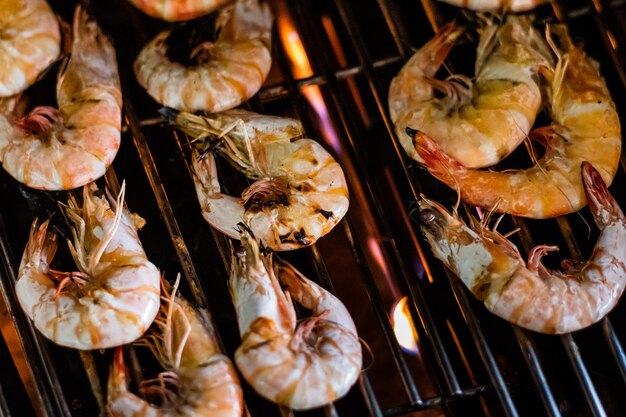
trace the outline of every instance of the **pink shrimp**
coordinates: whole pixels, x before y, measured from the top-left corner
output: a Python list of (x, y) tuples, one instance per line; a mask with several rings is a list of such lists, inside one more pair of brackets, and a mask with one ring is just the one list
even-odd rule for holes
[(549, 252), (559, 249), (555, 246), (537, 246), (530, 252), (528, 262), (524, 262), (516, 247), (503, 236), (475, 221), (471, 227), (462, 222), (456, 215), (451, 215), (440, 205), (424, 198), (419, 202), (421, 228), (435, 255), (460, 278), (478, 299), (482, 300), (489, 311), (524, 328), (544, 333), (562, 333), (575, 331), (589, 326), (603, 318), (617, 303), (623, 292), (626, 284), (626, 217), (609, 192), (600, 174), (586, 161), (582, 165), (582, 174), (585, 190), (594, 219), (601, 232), (591, 258), (586, 262), (563, 261), (564, 271), (547, 270), (540, 259)]

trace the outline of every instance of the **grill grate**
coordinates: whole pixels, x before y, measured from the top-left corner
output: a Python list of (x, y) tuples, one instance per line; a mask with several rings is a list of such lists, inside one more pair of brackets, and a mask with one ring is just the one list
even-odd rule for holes
[[(431, 0), (374, 1), (274, 0), (272, 4), (278, 17), (273, 44), (274, 69), (266, 86), (247, 106), (260, 113), (295, 115), (301, 119), (310, 136), (324, 142), (344, 167), (351, 191), (351, 208), (345, 220), (313, 248), (281, 255), (340, 296), (354, 316), (359, 331), (375, 355), (352, 392), (334, 405), (312, 412), (293, 413), (264, 401), (243, 384), (249, 416), (300, 416), (499, 415), (601, 416), (626, 414), (620, 395), (626, 382), (626, 355), (622, 346), (624, 303), (592, 329), (558, 337), (533, 334), (489, 315), (468, 293), (459, 280), (447, 273), (424, 246), (412, 221), (412, 203), (422, 191), (451, 207), (456, 197), (404, 157), (386, 110), (386, 91), (391, 78), (410, 55), (411, 47), (421, 45), (440, 24), (464, 13)], [(225, 351), (232, 356), (238, 342), (236, 323), (226, 287), (230, 248), (227, 239), (210, 229), (200, 215), (187, 162), (190, 140), (154, 120), (157, 107), (135, 83), (131, 68), (136, 51), (164, 25), (142, 16), (124, 0), (94, 3), (95, 14), (117, 45), (124, 96), (125, 130), (121, 152), (103, 181), (115, 192), (122, 177), (128, 181), (127, 205), (149, 220), (140, 237), (150, 258), (171, 278), (180, 270), (185, 278), (184, 294), (206, 312), (206, 322), (218, 329)], [(97, 416), (112, 352), (80, 353), (60, 348), (41, 338), (18, 306), (13, 288), (19, 259), (32, 218), (56, 212), (54, 200), (67, 198), (65, 193), (40, 193), (22, 187), (2, 172), (0, 178), (0, 289), (9, 315), (17, 330), (17, 343), (9, 344), (13, 354), (22, 351), (26, 358), (20, 371), (38, 416)], [(539, 21), (566, 21), (575, 36), (586, 38), (588, 52), (599, 60), (619, 109), (625, 109), (626, 69), (626, 5), (624, 1), (579, 0), (543, 6), (537, 12)], [(566, 256), (581, 259), (588, 253), (597, 233), (589, 238), (584, 221), (578, 214), (552, 221), (506, 220), (507, 226), (521, 228), (516, 240), (526, 253), (534, 244), (557, 240)], [(418, 343), (418, 355), (405, 352), (396, 339), (390, 310), (402, 296), (408, 296), (408, 309)], [(0, 377), (0, 416), (27, 415), (23, 405), (26, 389), (10, 389), (6, 379)], [(282, 35), (291, 27), (301, 40), (311, 68), (298, 67)], [(131, 372), (136, 378), (153, 371), (141, 349), (129, 350)], [(611, 191), (625, 208), (626, 167), (625, 156)], [(472, 67), (462, 50), (453, 53), (450, 69)], [(51, 3), (67, 21), (71, 17), (72, 5)], [(240, 179), (227, 175), (227, 188), (244, 187)]]

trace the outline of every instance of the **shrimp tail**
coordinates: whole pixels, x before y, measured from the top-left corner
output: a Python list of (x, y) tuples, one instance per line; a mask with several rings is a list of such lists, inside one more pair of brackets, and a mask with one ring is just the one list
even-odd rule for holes
[(111, 393), (118, 391), (124, 391), (128, 389), (128, 385), (127, 381), (126, 370), (123, 353), (123, 348), (120, 346), (118, 346), (115, 351), (114, 355), (114, 359), (111, 366), (108, 384), (108, 392)]
[(458, 27), (455, 21), (452, 21), (440, 28), (436, 35), (420, 50), (424, 54), (419, 54), (421, 59), (426, 59), (429, 65), (427, 66), (436, 70), (441, 65), (448, 55), (456, 40), (463, 32), (465, 28)]
[(608, 225), (618, 220), (624, 220), (625, 216), (614, 198), (610, 193), (600, 173), (593, 167), (591, 163), (584, 161), (581, 168), (585, 191), (590, 210), (598, 227), (602, 230)]
[(412, 138), (414, 146), (419, 155), (424, 160), (423, 165), (429, 172), (440, 180), (449, 185), (455, 185), (457, 182), (457, 178), (465, 173), (467, 169), (457, 161), (448, 155), (444, 153), (440, 146), (431, 138), (423, 133), (414, 129), (407, 128), (406, 133)]
[(48, 233), (48, 229), (49, 219), (40, 224), (38, 219), (35, 219), (31, 226), (30, 237), (25, 250), (23, 260), (22, 262), (26, 261), (30, 263), (38, 269), (45, 273), (49, 272), (49, 266), (55, 255), (58, 245), (56, 233)]
[(104, 45), (108, 46), (108, 41), (104, 38), (100, 29), (93, 19), (91, 19), (85, 7), (78, 5), (75, 11), (72, 31), (73, 29), (74, 42), (79, 44), (83, 47), (89, 49), (89, 52), (98, 55), (97, 51), (101, 50)]
[(73, 77), (65, 84), (64, 79), (68, 73), (79, 76), (90, 76), (88, 86), (82, 86), (88, 91), (92, 88), (96, 91), (101, 88), (111, 95), (117, 104), (121, 107), (120, 79), (117, 70), (116, 53), (110, 41), (84, 7), (80, 5), (75, 10), (72, 29), (73, 35), (71, 53), (70, 57), (58, 74), (57, 85), (57, 98), (64, 101), (61, 97), (70, 96), (76, 82)]

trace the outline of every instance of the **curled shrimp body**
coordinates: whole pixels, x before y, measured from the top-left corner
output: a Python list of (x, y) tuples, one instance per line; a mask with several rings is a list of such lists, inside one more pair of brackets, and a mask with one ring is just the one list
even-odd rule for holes
[[(401, 144), (411, 159), (423, 162), (410, 137), (406, 132), (407, 128), (420, 131), (432, 137), (444, 151), (452, 156), (465, 166), (474, 168), (495, 165), (516, 148), (526, 136), (533, 124), (542, 102), (538, 73), (539, 69), (550, 62), (549, 50), (546, 43), (532, 26), (529, 18), (510, 15), (501, 26), (487, 25), (481, 33), (476, 63), (476, 77), (474, 82), (463, 76), (453, 76), (445, 81), (433, 79), (461, 32), (452, 22), (442, 28), (432, 40), (414, 54), (391, 83), (389, 93), (389, 109)], [(434, 96), (436, 90), (444, 93), (443, 97)]]
[(122, 99), (114, 49), (94, 21), (90, 21), (86, 12), (78, 6), (74, 18), (72, 51), (69, 61), (57, 80), (57, 93), (58, 109), (46, 106), (35, 107), (28, 115), (16, 120), (9, 120), (6, 116), (0, 115), (0, 161), (7, 172), (17, 180), (33, 188), (51, 190), (73, 189), (86, 184), (102, 176), (115, 158), (120, 144), (121, 116)]
[(241, 417), (243, 409), (242, 392), (235, 369), (228, 357), (221, 353), (215, 332), (212, 328), (205, 325), (200, 313), (181, 297), (175, 295), (175, 289), (163, 303), (153, 331), (143, 340), (136, 343), (148, 345), (165, 370), (155, 379), (140, 382), (140, 391), (146, 396), (159, 398), (161, 405), (157, 407), (129, 391), (122, 348), (117, 349), (109, 377), (108, 388), (107, 412), (109, 417)]
[[(235, 353), (235, 361), (240, 372), (259, 394), (277, 403), (296, 410), (309, 409), (328, 404), (343, 396), (358, 378), (362, 363), (361, 348), (353, 321), (345, 307), (336, 297), (306, 278), (286, 262), (273, 263), (271, 256), (261, 257), (257, 241), (243, 229), (241, 239), (242, 247), (233, 257), (229, 286), (237, 314), (242, 343)], [(297, 325), (292, 299), (311, 311), (313, 315)], [(287, 288), (282, 291), (279, 282)]]
[[(195, 184), (203, 215), (208, 223), (230, 237), (239, 239), (238, 222), (246, 222), (264, 246), (278, 251), (295, 249), (311, 245), (319, 238), (327, 233), (343, 218), (349, 206), (348, 191), (344, 175), (340, 166), (322, 146), (314, 140), (302, 138), (303, 132), (300, 124), (292, 119), (267, 116), (239, 110), (233, 110), (205, 117), (165, 109), (161, 112), (176, 124), (178, 128), (195, 138), (207, 138), (209, 149), (202, 153), (195, 151), (192, 157)], [(215, 158), (211, 150), (223, 156), (237, 169), (254, 182), (238, 197), (222, 194), (220, 186)]]
[(36, 219), (32, 226), (30, 237), (21, 262), (16, 289), (18, 299), (26, 314), (34, 321), (35, 327), (51, 340), (58, 344), (78, 349), (102, 349), (129, 343), (140, 337), (148, 328), (157, 314), (159, 306), (159, 271), (147, 258), (139, 240), (133, 220), (123, 206), (123, 190), (117, 199), (102, 197), (93, 183), (84, 188), (82, 208), (71, 198), (65, 211), (68, 219), (73, 225), (73, 242), (67, 242), (79, 271), (67, 272), (50, 269), (57, 247), (56, 234), (47, 231), (48, 222), (39, 223)]
[(550, 84), (548, 91), (549, 109), (554, 124), (531, 132), (530, 139), (545, 145), (545, 155), (530, 168), (525, 170), (487, 171), (468, 169), (447, 154), (432, 140), (420, 132), (414, 132), (414, 142), (428, 170), (435, 176), (459, 192), (463, 200), (471, 204), (519, 216), (535, 218), (549, 218), (577, 211), (586, 204), (585, 194), (580, 175), (580, 166), (583, 161), (588, 161), (599, 171), (606, 183), (610, 184), (617, 170), (621, 151), (621, 135), (619, 118), (605, 82), (599, 73), (598, 64), (572, 43), (563, 26), (557, 26), (552, 29), (561, 35), (559, 57), (555, 70), (548, 73)]
[(231, 0), (129, 0), (133, 5), (149, 16), (162, 19), (168, 21), (180, 21), (193, 19), (202, 16), (215, 10)]
[(0, 0), (0, 58), (0, 97), (15, 95), (23, 91), (33, 83), (42, 71), (56, 59), (60, 51), (60, 31), (55, 15), (45, 0)]
[(258, 91), (268, 75), (271, 64), (270, 46), (271, 38), (272, 16), (268, 5), (257, 0), (239, 0), (233, 5), (220, 11), (217, 24), (219, 35), (214, 43), (206, 42), (198, 46), (192, 54), (198, 51), (189, 67), (169, 59), (167, 41), (171, 31), (162, 32), (142, 49), (135, 62), (134, 69), (138, 81), (156, 101), (168, 107), (191, 112), (201, 111), (218, 112), (236, 107), (254, 95)]
[(626, 284), (626, 218), (604, 184), (603, 179), (591, 165), (585, 162), (581, 171), (591, 211), (601, 233), (590, 259), (586, 262), (564, 261), (564, 271), (549, 271), (541, 262), (541, 258), (550, 251), (559, 250), (554, 246), (537, 246), (530, 252), (528, 262), (524, 262), (515, 246), (503, 236), (478, 224), (470, 228), (457, 217), (449, 214), (442, 206), (423, 198), (419, 204), (422, 229), (435, 255), (447, 265), (491, 312), (522, 327), (542, 333), (562, 333), (575, 331), (591, 325), (601, 319), (615, 306), (623, 292)]
[(452, 5), (478, 11), (502, 11), (521, 12), (530, 10), (542, 4), (549, 2), (551, 0), (440, 0)]

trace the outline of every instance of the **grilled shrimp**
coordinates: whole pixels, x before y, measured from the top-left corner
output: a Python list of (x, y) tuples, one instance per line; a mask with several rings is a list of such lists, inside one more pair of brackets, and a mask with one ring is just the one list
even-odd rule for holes
[(168, 107), (191, 112), (201, 111), (218, 112), (236, 107), (251, 97), (258, 91), (268, 75), (271, 64), (270, 48), (271, 38), (272, 16), (268, 5), (257, 0), (238, 0), (235, 4), (220, 11), (217, 24), (219, 35), (214, 43), (205, 42), (195, 48), (192, 53), (191, 66), (187, 67), (182, 63), (171, 61), (168, 55), (168, 39), (170, 31), (162, 32), (143, 48), (135, 62), (134, 70), (138, 81), (156, 101)]
[[(334, 296), (305, 277), (286, 262), (273, 263), (271, 255), (261, 257), (258, 244), (247, 230), (242, 230), (241, 241), (243, 246), (233, 257), (229, 283), (231, 295), (237, 314), (242, 343), (235, 353), (235, 361), (240, 372), (259, 394), (277, 403), (296, 410), (310, 409), (330, 403), (343, 396), (358, 378), (362, 363), (362, 353), (354, 324), (344, 305)], [(297, 325), (292, 299), (311, 311), (313, 315)], [(280, 286), (279, 280), (287, 288), (284, 293)]]
[(102, 176), (115, 158), (120, 144), (121, 114), (122, 99), (114, 49), (95, 23), (89, 20), (87, 14), (81, 7), (77, 7), (73, 25), (73, 39), (71, 57), (64, 70), (58, 74), (57, 89), (58, 110), (47, 106), (36, 107), (28, 115), (13, 121), (0, 114), (0, 161), (7, 172), (19, 181), (33, 188), (51, 190), (72, 189), (86, 184)]
[(591, 211), (597, 225), (602, 231), (590, 259), (586, 262), (563, 261), (564, 271), (550, 271), (541, 262), (541, 258), (550, 251), (559, 250), (556, 246), (537, 246), (530, 252), (528, 262), (524, 262), (514, 244), (498, 233), (487, 229), (482, 224), (469, 227), (435, 202), (423, 199), (419, 202), (421, 227), (435, 255), (447, 265), (491, 312), (522, 327), (542, 333), (566, 333), (584, 328), (600, 320), (617, 304), (626, 284), (626, 218), (614, 199), (609, 193), (601, 176), (589, 163), (583, 162), (582, 175)]
[(129, 0), (133, 5), (149, 16), (169, 21), (178, 21), (194, 19), (209, 13), (217, 9), (231, 0)]
[(45, 0), (0, 0), (0, 64), (0, 97), (15, 95), (23, 91), (33, 83), (44, 69), (56, 59), (60, 51), (60, 32), (58, 23), (55, 15)]
[(82, 208), (74, 199), (70, 199), (65, 211), (66, 216), (73, 225), (73, 242), (67, 242), (79, 271), (67, 272), (50, 269), (57, 247), (56, 234), (47, 231), (48, 221), (40, 223), (36, 219), (32, 225), (30, 237), (21, 262), (16, 289), (18, 299), (25, 312), (34, 322), (36, 328), (57, 344), (78, 349), (103, 349), (131, 342), (140, 337), (151, 324), (159, 309), (159, 271), (147, 258), (139, 240), (134, 221), (123, 207), (124, 186), (116, 201), (111, 197), (98, 197), (101, 193), (93, 183), (84, 188)]
[(431, 139), (421, 132), (412, 131), (415, 145), (427, 168), (434, 176), (457, 190), (465, 201), (471, 204), (519, 216), (535, 218), (549, 218), (577, 211), (586, 204), (584, 188), (580, 176), (580, 166), (583, 161), (588, 161), (599, 171), (607, 185), (611, 183), (618, 166), (621, 150), (620, 121), (604, 79), (600, 76), (597, 62), (586, 56), (583, 50), (573, 45), (564, 27), (556, 26), (553, 30), (560, 35), (560, 47), (556, 69), (547, 74), (551, 85), (548, 92), (552, 125), (531, 131), (530, 139), (545, 145), (545, 154), (533, 167), (524, 170), (484, 171), (468, 169), (447, 154)]
[(440, 0), (455, 6), (466, 8), (477, 11), (502, 11), (521, 12), (530, 10), (552, 0)]
[[(221, 353), (214, 330), (205, 326), (200, 314), (187, 302), (176, 294), (176, 285), (162, 305), (159, 315), (155, 321), (156, 327), (150, 335), (136, 343), (148, 345), (165, 370), (156, 378), (141, 382), (140, 390), (144, 395), (157, 397), (160, 401), (160, 407), (156, 407), (128, 390), (128, 386), (122, 348), (117, 349), (109, 377), (107, 413), (109, 417), (136, 417), (140, 416), (169, 417), (241, 417), (243, 408), (242, 393), (237, 375), (231, 361)], [(168, 290), (164, 288), (163, 291), (166, 295)]]
[(239, 239), (238, 223), (242, 221), (249, 225), (253, 232), (264, 246), (278, 251), (295, 249), (313, 244), (318, 238), (326, 234), (343, 218), (349, 206), (348, 191), (344, 175), (340, 166), (322, 146), (313, 140), (304, 138), (301, 125), (296, 120), (255, 114), (241, 110), (233, 110), (206, 117), (164, 109), (161, 113), (174, 122), (179, 129), (198, 139), (208, 138), (208, 147), (225, 157), (234, 167), (254, 181), (238, 198), (221, 193), (215, 157), (208, 149), (203, 152), (195, 151), (192, 157), (195, 186), (204, 217), (210, 224), (231, 238)]
[[(445, 81), (433, 79), (461, 32), (452, 22), (442, 28), (433, 39), (417, 51), (392, 81), (389, 92), (389, 109), (401, 144), (411, 159), (423, 162), (406, 129), (418, 130), (433, 138), (443, 150), (467, 167), (476, 168), (494, 165), (515, 149), (527, 135), (533, 124), (542, 102), (538, 72), (541, 67), (550, 64), (551, 57), (546, 43), (532, 26), (529, 18), (510, 15), (501, 26), (487, 25), (481, 33), (475, 69), (476, 77), (475, 82), (464, 76), (453, 76)], [(435, 90), (445, 94), (440, 98), (435, 96)]]

